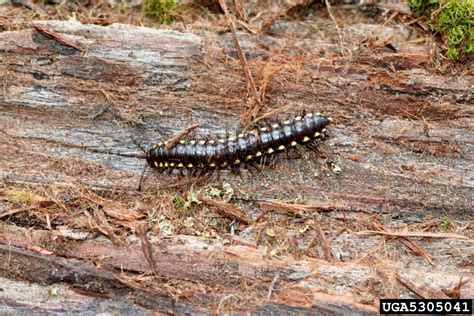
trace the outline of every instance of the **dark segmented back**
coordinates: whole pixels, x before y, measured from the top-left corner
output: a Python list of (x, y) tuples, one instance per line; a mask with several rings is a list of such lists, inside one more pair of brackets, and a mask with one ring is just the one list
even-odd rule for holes
[(205, 171), (215, 169), (234, 168), (246, 163), (258, 162), (267, 157), (287, 150), (298, 145), (307, 145), (325, 137), (326, 127), (332, 119), (324, 116), (319, 113), (314, 114), (309, 113), (303, 116), (298, 116), (291, 120), (284, 121), (280, 124), (274, 124), (269, 128), (265, 127), (232, 137), (217, 140), (199, 141), (193, 140), (189, 141), (181, 140), (174, 148), (167, 148), (166, 143), (159, 143), (145, 153), (148, 165), (161, 171), (178, 169), (201, 169)]

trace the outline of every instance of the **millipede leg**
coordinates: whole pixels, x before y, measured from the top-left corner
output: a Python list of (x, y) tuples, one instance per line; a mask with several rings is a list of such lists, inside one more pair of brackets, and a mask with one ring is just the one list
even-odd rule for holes
[(261, 171), (261, 166), (256, 161), (252, 161), (250, 162), (249, 163), (249, 168), (250, 166), (249, 170), (253, 170), (254, 169), (258, 171)]
[(313, 140), (313, 141), (307, 144), (306, 147), (309, 149), (318, 153), (320, 152), (318, 146), (318, 144), (316, 140)]
[(260, 172), (262, 171), (261, 166), (255, 161), (250, 161), (252, 162), (248, 162), (248, 167), (247, 169), (252, 176), (255, 176), (255, 171)]
[(205, 175), (208, 171), (209, 170), (205, 167), (201, 169), (200, 170), (198, 174), (198, 176), (199, 178)]
[(270, 155), (269, 163), (269, 167), (273, 168), (276, 164), (278, 160), (278, 155), (272, 155), (271, 157)]
[(191, 176), (193, 176), (193, 177), (197, 175), (199, 171), (199, 169), (197, 168), (195, 168), (191, 170), (190, 171)]
[(231, 170), (232, 174), (238, 175), (240, 176), (242, 175), (241, 172), (240, 168), (235, 166), (231, 166)]
[(301, 153), (298, 148), (294, 147), (293, 147), (289, 149), (288, 149), (286, 153), (288, 159), (297, 159), (301, 157)]

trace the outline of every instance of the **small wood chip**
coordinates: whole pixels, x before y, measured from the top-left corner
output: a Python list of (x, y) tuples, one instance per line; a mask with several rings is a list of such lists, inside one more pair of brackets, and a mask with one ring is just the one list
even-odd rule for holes
[(40, 33), (44, 36), (57, 42), (65, 46), (67, 46), (75, 49), (81, 52), (85, 50), (80, 47), (68, 41), (63, 37), (57, 33), (49, 30), (41, 26), (34, 23), (30, 24)]
[(171, 138), (167, 140), (166, 145), (165, 147), (169, 149), (175, 147), (181, 139), (185, 138), (191, 131), (200, 126), (196, 124), (194, 125), (192, 125), (179, 132), (175, 135), (171, 137)]
[(218, 212), (222, 215), (228, 217), (238, 220), (243, 223), (248, 225), (248, 224), (252, 223), (252, 221), (243, 211), (236, 207), (232, 205), (227, 203), (200, 197), (200, 200), (205, 204), (209, 206), (211, 206)]

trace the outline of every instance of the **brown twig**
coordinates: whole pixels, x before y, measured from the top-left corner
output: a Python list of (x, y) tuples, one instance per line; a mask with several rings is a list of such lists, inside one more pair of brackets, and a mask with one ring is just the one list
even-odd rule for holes
[(65, 46), (67, 46), (75, 49), (81, 52), (85, 50), (80, 47), (68, 41), (63, 37), (57, 33), (52, 31), (48, 30), (45, 28), (34, 23), (30, 24), (40, 33), (44, 36), (57, 42)]
[(156, 278), (159, 275), (157, 266), (153, 256), (153, 252), (151, 244), (146, 234), (146, 230), (145, 223), (140, 223), (137, 228), (136, 231), (139, 238), (141, 242), (142, 251), (152, 270)]
[(359, 235), (382, 235), (400, 237), (415, 237), (438, 238), (448, 238), (468, 240), (469, 242), (473, 242), (469, 237), (457, 234), (451, 233), (442, 233), (420, 232), (394, 232), (372, 231), (368, 230), (366, 231), (354, 232), (354, 234)]
[[(418, 255), (424, 257), (429, 263), (433, 265), (434, 264), (431, 257), (429, 255), (423, 248), (413, 241), (406, 237), (393, 237), (393, 239), (395, 239), (399, 241), (413, 252)], [(382, 224), (375, 222), (374, 224), (377, 229), (381, 229), (379, 231), (390, 232), (390, 230)]]
[(280, 275), (278, 272), (273, 279), (269, 287), (267, 295), (267, 299), (270, 300), (276, 283), (278, 280), (280, 276)]
[(90, 228), (95, 230), (105, 235), (111, 240), (114, 245), (122, 245), (123, 243), (119, 238), (114, 231), (113, 227), (111, 225), (107, 220), (105, 215), (103, 211), (99, 209), (94, 209), (93, 217), (87, 210), (83, 212), (86, 216), (88, 220)]
[(195, 124), (193, 125), (192, 125), (179, 132), (175, 135), (169, 139), (167, 141), (165, 146), (169, 149), (170, 148), (172, 148), (176, 146), (180, 140), (187, 136), (191, 131), (198, 127), (200, 126), (196, 124)]
[(265, 94), (269, 84), (274, 76), (284, 67), (280, 66), (274, 66), (274, 62), (270, 61), (265, 64), (265, 65), (262, 71), (262, 79), (260, 80), (260, 84), (258, 92), (260, 103), (257, 103), (247, 111), (241, 115), (240, 120), (244, 122), (254, 119), (258, 114), (261, 110), (263, 106), (265, 98)]
[(248, 224), (252, 223), (252, 221), (243, 211), (236, 207), (232, 205), (227, 203), (209, 199), (207, 198), (200, 197), (200, 200), (206, 205), (214, 207), (216, 211), (223, 215), (240, 221), (243, 223), (248, 225)]
[(308, 205), (292, 203), (288, 203), (280, 201), (264, 201), (260, 203), (260, 207), (265, 210), (282, 210), (292, 214), (300, 215), (304, 211), (331, 211), (335, 209), (341, 207), (333, 204), (329, 205)]
[(324, 232), (319, 224), (315, 223), (310, 225), (310, 227), (314, 229), (316, 233), (319, 240), (320, 240), (324, 256), (326, 260), (327, 261), (332, 262), (333, 260), (331, 249), (331, 248), (327, 239)]
[(240, 19), (244, 21), (248, 21), (248, 17), (247, 16), (244, 8), (241, 2), (241, 0), (234, 0), (235, 10), (236, 14), (238, 15)]
[(391, 22), (399, 13), (400, 15), (400, 11), (397, 10), (395, 11), (386, 19), (382, 25), (384, 26)]
[(237, 37), (235, 24), (233, 18), (228, 11), (227, 7), (224, 0), (219, 0), (219, 3), (226, 16), (232, 35), (233, 42), (238, 54), (241, 65), (247, 80), (247, 83), (249, 87), (253, 97), (256, 104), (260, 104), (261, 102), (255, 84), (253, 77), (251, 73), (244, 53), (240, 45)]
[(442, 290), (444, 294), (451, 298), (460, 298), (461, 296), (461, 289), (464, 285), (469, 283), (473, 281), (473, 279), (468, 277), (467, 278), (463, 280), (463, 276), (460, 276), (459, 280), (456, 286), (455, 286), (451, 289), (446, 289)]
[(25, 211), (33, 210), (34, 209), (38, 207), (36, 206), (32, 206), (30, 207), (26, 207), (14, 209), (9, 210), (5, 212), (0, 213), (0, 218), (6, 217), (12, 215)]
[(290, 108), (292, 106), (289, 104), (284, 106), (283, 106), (271, 111), (264, 114), (254, 119), (254, 120), (247, 124), (245, 128), (244, 127), (244, 132), (249, 128), (252, 126), (253, 126), (258, 122), (262, 120), (273, 116), (278, 113), (283, 112)]
[(325, 0), (325, 4), (327, 8), (328, 13), (330, 17), (333, 21), (335, 25), (340, 41), (340, 51), (342, 56), (344, 56), (344, 39), (338, 24), (331, 10), (331, 6), (328, 0)]
[(263, 78), (261, 81), (259, 91), (259, 98), (263, 104), (265, 98), (265, 94), (268, 86), (271, 80), (283, 67), (284, 66), (278, 65), (276, 67), (274, 61), (270, 61), (265, 64), (265, 66), (263, 70)]
[(251, 33), (253, 34), (257, 34), (258, 32), (258, 30), (253, 26), (243, 21), (239, 20), (235, 21), (241, 26)]

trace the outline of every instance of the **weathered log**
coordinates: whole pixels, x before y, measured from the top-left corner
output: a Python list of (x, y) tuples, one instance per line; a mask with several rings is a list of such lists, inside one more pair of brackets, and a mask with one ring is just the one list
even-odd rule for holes
[[(157, 210), (149, 195), (168, 201), (175, 193), (188, 190), (177, 186), (175, 176), (146, 175), (143, 193), (134, 192), (144, 161), (132, 156), (142, 152), (133, 142), (137, 137), (145, 147), (169, 137), (192, 124), (199, 124), (198, 133), (220, 135), (241, 129), (240, 116), (247, 111), (245, 79), (237, 62), (225, 61), (225, 54), (236, 56), (229, 36), (200, 31), (195, 34), (120, 25), (103, 26), (85, 25), (75, 21), (37, 21), (36, 28), (0, 33), (0, 77), (4, 85), (0, 92), (1, 195), (0, 214), (25, 205), (26, 216), (6, 216), (0, 230), (0, 263), (16, 260), (14, 273), (9, 265), (0, 264), (0, 277), (49, 284), (63, 281), (98, 295), (105, 288), (112, 301), (128, 290), (132, 301), (151, 310), (187, 312), (238, 311), (302, 313), (321, 312), (343, 314), (349, 310), (362, 314), (377, 314), (378, 297), (415, 297), (407, 284), (430, 289), (420, 293), (460, 292), (457, 296), (472, 297), (474, 288), (469, 269), (472, 259), (472, 239), (420, 239), (359, 235), (354, 231), (365, 225), (381, 230), (383, 226), (370, 222), (377, 215), (387, 225), (422, 230), (427, 216), (433, 217), (436, 227), (445, 216), (458, 227), (457, 233), (472, 238), (472, 230), (466, 223), (472, 219), (474, 140), (472, 120), (473, 76), (440, 75), (428, 67), (429, 56), (423, 47), (399, 44), (410, 36), (379, 25), (400, 38), (397, 52), (381, 49), (375, 54), (356, 48), (357, 34), (364, 26), (345, 28), (354, 38), (351, 57), (318, 58), (316, 46), (323, 47), (328, 54), (339, 51), (337, 43), (323, 42), (315, 34), (292, 34), (287, 22), (276, 22), (269, 30), (272, 35), (250, 36), (238, 33), (258, 86), (266, 80), (258, 67), (282, 67), (268, 85), (264, 102), (269, 111), (287, 104), (292, 115), (304, 109), (334, 116), (330, 139), (321, 146), (321, 154), (307, 154), (301, 159), (283, 159), (274, 167), (252, 176), (246, 170), (241, 177), (223, 172), (220, 179), (234, 189), (231, 198), (254, 222), (239, 231), (240, 237), (224, 237), (226, 244), (189, 236), (174, 236), (164, 243), (159, 232), (150, 231), (159, 280), (184, 280), (194, 284), (193, 295), (181, 294), (175, 305), (169, 294), (160, 295), (118, 278), (121, 268), (136, 275), (152, 271), (135, 239), (121, 245), (119, 227), (129, 228), (132, 234), (141, 215), (152, 224), (151, 210)], [(6, 191), (26, 187), (37, 193), (58, 188), (72, 190), (54, 205), (63, 205), (64, 214), (53, 213), (51, 232), (36, 227), (28, 231), (11, 226), (38, 223), (39, 215), (28, 215), (33, 206), (6, 198)], [(121, 205), (135, 199), (144, 205), (134, 220), (104, 215), (105, 220), (94, 226), (90, 221), (98, 210), (79, 206), (84, 199), (78, 192), (100, 190), (109, 197), (116, 192), (129, 192), (130, 199), (122, 196)], [(259, 204), (271, 200), (288, 200), (311, 205), (297, 217), (271, 216)], [(58, 232), (60, 224), (82, 231), (90, 227), (114, 240), (114, 244), (89, 236), (78, 242)], [(326, 239), (304, 233), (320, 222), (332, 225), (315, 230), (326, 235)], [(320, 248), (331, 252), (334, 262), (317, 259)], [(277, 49), (280, 55), (278, 64), (262, 61), (274, 56)], [(96, 269), (84, 262), (101, 258)], [(324, 220), (312, 210), (327, 209)], [(116, 231), (103, 227), (111, 217)], [(69, 204), (70, 194), (74, 195), (76, 210)], [(193, 186), (194, 190), (206, 189), (206, 183)], [(260, 244), (262, 231), (269, 242)], [(53, 32), (49, 38), (37, 28)], [(68, 277), (58, 280), (55, 270)], [(273, 242), (275, 250), (262, 250)], [(44, 251), (41, 255), (24, 249)]]
[[(155, 249), (154, 256), (159, 277), (166, 279), (172, 277), (184, 280), (193, 280), (217, 289), (228, 288), (240, 289), (243, 279), (253, 296), (260, 297), (267, 292), (269, 296), (251, 309), (256, 312), (282, 308), (290, 312), (322, 312), (343, 313), (350, 310), (358, 314), (377, 314), (377, 309), (369, 305), (377, 304), (376, 297), (366, 291), (368, 281), (378, 283), (389, 282), (393, 275), (388, 277), (383, 274), (394, 272), (413, 283), (417, 288), (428, 288), (434, 293), (443, 293), (453, 291), (466, 276), (445, 271), (427, 272), (394, 269), (383, 265), (372, 267), (351, 262), (347, 263), (332, 263), (308, 257), (297, 259), (286, 256), (270, 257), (260, 250), (250, 246), (215, 244), (211, 246), (195, 238), (181, 236)], [(67, 281), (79, 288), (100, 294), (106, 294), (112, 298), (119, 295), (127, 285), (113, 277), (113, 274), (92, 269), (84, 264), (19, 249), (52, 249), (57, 256), (84, 260), (100, 257), (107, 253), (107, 258), (100, 259), (100, 265), (118, 271), (148, 272), (150, 269), (138, 244), (122, 247), (95, 241), (67, 243), (46, 231), (33, 231), (26, 240), (24, 230), (6, 227), (2, 230), (0, 242), (8, 246), (0, 246), (0, 251), (3, 262), (0, 274), (18, 278), (28, 272), (29, 280), (48, 284), (60, 281)], [(147, 307), (166, 311), (172, 303), (160, 304), (156, 301), (145, 303), (138, 300), (144, 292), (139, 289), (128, 294), (130, 298)], [(460, 297), (472, 297), (474, 289), (470, 281), (461, 288)], [(207, 295), (215, 296), (219, 294), (208, 290), (194, 298), (201, 302), (211, 300)], [(472, 242), (451, 241), (449, 247), (466, 247), (472, 251)], [(378, 290), (382, 297), (388, 296), (394, 289), (386, 285)], [(189, 312), (191, 307), (184, 305), (178, 308), (178, 312)], [(345, 282), (347, 286), (342, 290), (336, 290), (340, 282)], [(28, 265), (26, 261), (34, 261), (35, 265)], [(400, 290), (408, 295), (410, 291)]]
[[(200, 37), (190, 34), (117, 25), (106, 27), (83, 25), (77, 22), (48, 21), (38, 24), (61, 34), (66, 39), (84, 48), (84, 53), (58, 43), (32, 30), (2, 33), (1, 44), (4, 88), (2, 92), (2, 120), (4, 143), (11, 143), (14, 138), (24, 140), (21, 144), (6, 147), (3, 152), (7, 161), (1, 173), (13, 180), (51, 183), (65, 181), (66, 176), (49, 172), (48, 156), (62, 160), (79, 159), (76, 163), (91, 162), (112, 170), (139, 173), (144, 161), (123, 156), (140, 151), (132, 140), (140, 135), (144, 145), (151, 144), (195, 123), (201, 125), (200, 134), (222, 134), (225, 130), (238, 131), (239, 121), (236, 115), (245, 111), (242, 89), (243, 80), (238, 70), (213, 61), (211, 67), (202, 48), (203, 43)], [(332, 172), (320, 164), (318, 172), (310, 171), (314, 164), (297, 161), (266, 172), (270, 175), (258, 180), (264, 187), (266, 179), (276, 181), (283, 170), (293, 179), (311, 175), (304, 183), (294, 183), (293, 188), (310, 200), (317, 196), (341, 202), (347, 209), (365, 209), (376, 211), (416, 212), (421, 217), (429, 212), (439, 213), (448, 208), (451, 215), (465, 216), (472, 205), (467, 198), (472, 192), (470, 171), (466, 170), (472, 158), (472, 131), (469, 117), (472, 113), (472, 77), (445, 78), (422, 72), (415, 64), (423, 61), (419, 53), (414, 55), (388, 54), (361, 57), (351, 64), (335, 60), (330, 66), (314, 60), (297, 74), (298, 83), (273, 84), (271, 96), (273, 104), (289, 103), (294, 107), (325, 112), (337, 117), (327, 157), (344, 170), (337, 176), (327, 177)], [(131, 185), (128, 177), (111, 181), (102, 175), (99, 179), (93, 176), (81, 178), (86, 182), (112, 186)], [(286, 191), (286, 186), (273, 186), (272, 192), (261, 190), (255, 192), (254, 199), (271, 198)], [(402, 70), (389, 75), (385, 67), (398, 64), (403, 65)], [(431, 161), (417, 159), (420, 154), (428, 154)], [(353, 155), (360, 157), (359, 161), (351, 161), (344, 158)], [(255, 181), (246, 181), (245, 189), (255, 186)], [(373, 151), (375, 146), (384, 146), (383, 150)], [(23, 155), (14, 153), (18, 145)], [(436, 101), (438, 95), (443, 95), (443, 101)], [(37, 163), (28, 160), (34, 156)]]

